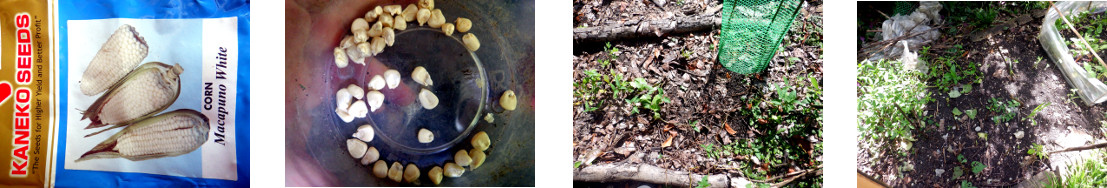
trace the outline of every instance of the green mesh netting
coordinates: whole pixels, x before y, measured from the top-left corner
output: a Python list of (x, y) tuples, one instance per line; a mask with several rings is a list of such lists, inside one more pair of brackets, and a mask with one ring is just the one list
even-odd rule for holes
[(898, 15), (909, 15), (914, 11), (916, 7), (916, 3), (914, 2), (907, 2), (897, 1), (899, 2), (895, 2), (895, 7), (894, 11), (893, 16)]
[(765, 69), (779, 47), (784, 34), (789, 30), (801, 4), (801, 0), (725, 0), (723, 4), (721, 40), (718, 55), (719, 62), (730, 71), (742, 74), (749, 74), (761, 72)]

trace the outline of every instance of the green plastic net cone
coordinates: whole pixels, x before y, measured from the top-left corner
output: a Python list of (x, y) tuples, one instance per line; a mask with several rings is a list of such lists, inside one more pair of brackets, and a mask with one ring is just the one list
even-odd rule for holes
[(741, 74), (759, 73), (765, 69), (779, 47), (784, 34), (789, 30), (801, 4), (801, 0), (725, 0), (723, 4), (721, 40), (718, 55), (719, 62), (729, 70)]
[(909, 2), (897, 1), (896, 3), (895, 1), (894, 15), (910, 15), (916, 8), (915, 2)]

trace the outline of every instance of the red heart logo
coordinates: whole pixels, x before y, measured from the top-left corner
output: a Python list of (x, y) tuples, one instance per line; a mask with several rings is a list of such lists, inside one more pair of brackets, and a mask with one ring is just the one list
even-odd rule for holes
[(0, 104), (4, 104), (11, 96), (13, 91), (11, 86), (10, 83), (4, 82), (0, 82)]

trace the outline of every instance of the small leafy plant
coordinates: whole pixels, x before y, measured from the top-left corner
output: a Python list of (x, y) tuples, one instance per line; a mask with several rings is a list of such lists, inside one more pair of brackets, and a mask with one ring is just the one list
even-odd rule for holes
[(700, 181), (698, 181), (698, 185), (695, 187), (700, 188), (705, 188), (711, 186), (711, 185), (708, 181), (708, 176), (704, 175)]
[(975, 176), (976, 175), (977, 175), (984, 170), (987, 166), (986, 166), (982, 163), (978, 161), (973, 161), (972, 164), (972, 170)]
[(1029, 148), (1027, 153), (1030, 155), (1035, 156), (1042, 160), (1049, 158), (1044, 149), (1044, 146), (1036, 143), (1035, 143)]
[(618, 47), (613, 47), (610, 42), (607, 42), (604, 48), (605, 54), (608, 56), (605, 58), (601, 58), (597, 60), (601, 63), (602, 67), (607, 67), (611, 62), (617, 59), (618, 59), (618, 54), (617, 54), (619, 51)]
[(967, 181), (968, 180), (962, 180), (961, 183), (961, 187), (964, 188), (976, 188), (972, 183)]
[[(914, 141), (914, 131), (918, 126), (922, 126), (926, 117), (923, 110), (927, 103), (933, 100), (930, 96), (926, 84), (921, 77), (926, 76), (916, 71), (904, 71), (899, 63), (894, 61), (862, 61), (858, 66), (858, 115), (858, 121), (860, 138), (873, 143), (889, 145)], [(929, 73), (939, 72), (933, 70)]]
[(998, 115), (991, 117), (995, 124), (1000, 124), (1000, 123), (1009, 121), (1015, 118), (1018, 113), (1019, 102), (1013, 99), (1009, 101), (998, 100), (994, 97), (989, 100), (989, 104), (988, 109)]
[(605, 75), (599, 73), (595, 70), (584, 71), (584, 76), (574, 83), (574, 91), (575, 105), (583, 105), (585, 113), (596, 110), (602, 105), (602, 101), (599, 100), (599, 95), (603, 94), (606, 84), (610, 79)]
[[(639, 95), (626, 99), (627, 103), (651, 110), (655, 119), (660, 119), (660, 114), (661, 104), (672, 102), (669, 98), (665, 96), (664, 90), (661, 89), (660, 86), (654, 86), (649, 84), (642, 78), (637, 78), (629, 84), (631, 87), (638, 91)], [(637, 114), (640, 109), (636, 107), (631, 110), (631, 114)]]

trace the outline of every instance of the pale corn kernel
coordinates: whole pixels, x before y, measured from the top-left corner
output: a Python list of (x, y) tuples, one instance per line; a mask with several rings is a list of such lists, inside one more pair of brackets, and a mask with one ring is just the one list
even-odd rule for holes
[(471, 33), (466, 33), (462, 38), (462, 40), (466, 47), (469, 51), (477, 51), (480, 47), (480, 43), (476, 36)]
[[(372, 49), (372, 47), (370, 43), (368, 42), (361, 42), (357, 44), (357, 47), (359, 54), (367, 54), (374, 55), (375, 53)], [(360, 64), (364, 65), (364, 61), (356, 61), (354, 62)]]
[(455, 20), (456, 28), (456, 30), (459, 32), (468, 32), (470, 29), (472, 25), (471, 19), (460, 17)]
[(352, 102), (351, 97), (352, 99), (352, 96), (347, 89), (348, 88), (340, 88), (336, 93), (336, 104), (337, 108), (346, 111), (349, 107)]
[(383, 178), (387, 177), (389, 168), (388, 167), (387, 162), (383, 160), (379, 160), (373, 164), (373, 175), (378, 178)]
[(360, 126), (357, 130), (357, 131), (351, 136), (358, 139), (364, 142), (370, 142), (374, 139), (375, 135), (375, 132), (372, 126), (368, 124), (367, 124)]
[(470, 170), (474, 170), (481, 166), (485, 160), (487, 156), (482, 152), (484, 151), (476, 150), (471, 150), (469, 153), (470, 158), (472, 159), (472, 163), (470, 166)]
[(356, 118), (362, 118), (366, 117), (366, 116), (369, 111), (369, 110), (366, 103), (365, 102), (361, 100), (356, 100), (358, 101), (353, 102), (348, 110), (348, 114), (353, 116)]
[[(347, 53), (349, 59), (355, 63), (364, 65), (365, 63), (364, 57), (369, 54), (363, 54), (359, 49), (357, 45), (346, 48), (346, 55)], [(364, 43), (366, 42), (362, 42), (360, 43)]]
[(500, 98), (499, 102), (502, 108), (506, 110), (515, 110), (517, 105), (517, 99), (515, 93), (511, 90), (506, 90)]
[(466, 150), (462, 149), (455, 153), (454, 158), (455, 163), (461, 166), (469, 166), (472, 162), (473, 161), (469, 156), (468, 152)]
[(434, 9), (434, 1), (432, 0), (419, 0), (418, 5), (419, 8), (432, 9)]
[(431, 11), (428, 9), (422, 8), (418, 10), (416, 15), (416, 19), (419, 24), (419, 26), (423, 26), (431, 17)]
[(356, 45), (356, 43), (355, 39), (353, 35), (347, 35), (341, 40), (339, 48), (345, 48)]
[(374, 112), (382, 106), (385, 99), (385, 95), (384, 95), (379, 91), (375, 90), (373, 91), (369, 91), (366, 95), (366, 102), (370, 107), (370, 112)]
[(361, 99), (363, 98), (365, 93), (364, 89), (359, 86), (356, 84), (351, 84), (346, 87), (347, 92), (349, 92), (351, 96), (355, 98), (356, 99)]
[(392, 89), (396, 88), (401, 80), (401, 76), (399, 72), (398, 71), (393, 69), (388, 70), (383, 73), (385, 80), (387, 87), (387, 88)]
[(438, 105), (439, 101), (439, 100), (435, 94), (426, 89), (421, 89), (420, 93), (418, 95), (418, 101), (421, 105), (423, 107), (428, 110), (433, 109)]
[(417, 138), (420, 143), (429, 143), (433, 141), (434, 139), (434, 134), (430, 131), (424, 128), (423, 128), (418, 131)]
[(463, 167), (454, 163), (447, 163), (444, 167), (443, 175), (447, 177), (459, 177), (464, 174), (465, 170)]
[(473, 136), (471, 140), (471, 144), (474, 148), (474, 150), (484, 151), (488, 149), (490, 146), (490, 141), (489, 137), (487, 133), (483, 131), (480, 131)]
[(335, 111), (339, 118), (344, 122), (349, 123), (356, 118), (354, 116), (347, 114), (349, 113), (345, 110), (340, 109), (336, 109), (336, 111)]
[(402, 165), (398, 162), (393, 162), (390, 168), (389, 167), (388, 175), (389, 179), (390, 179), (396, 182), (401, 182), (402, 179), (403, 169)]
[(354, 158), (360, 159), (360, 158), (364, 156), (365, 152), (367, 149), (367, 145), (363, 142), (358, 139), (347, 139), (346, 143), (349, 154)]
[(398, 15), (394, 18), (395, 20), (394, 21), (393, 28), (396, 30), (406, 30), (408, 21), (405, 20), (406, 17), (403, 15)]
[(352, 34), (357, 32), (369, 29), (369, 23), (366, 19), (362, 18), (357, 18), (352, 22), (350, 30)]
[(381, 15), (378, 21), (380, 23), (382, 23), (382, 25), (384, 28), (388, 28), (392, 27), (393, 23), (394, 23), (393, 16), (386, 14), (385, 15)]
[(415, 7), (417, 6), (413, 4), (409, 4), (404, 10), (402, 14), (405, 21), (407, 22), (411, 22), (415, 20), (417, 12), (418, 12), (419, 8)]
[(428, 21), (428, 26), (432, 27), (433, 28), (440, 28), (445, 22), (445, 18), (440, 9), (435, 9), (431, 11), (431, 15), (429, 20)]
[(494, 118), (492, 114), (493, 113), (487, 113), (485, 117), (483, 119), (488, 123), (492, 123), (494, 122)]
[(381, 38), (383, 38), (385, 43), (387, 46), (391, 46), (394, 44), (395, 40), (395, 33), (393, 29), (391, 28), (385, 28)]
[(429, 86), (433, 84), (433, 82), (430, 77), (428, 72), (425, 68), (421, 66), (418, 66), (413, 69), (411, 76), (414, 81), (420, 84), (427, 86)]
[(380, 90), (384, 88), (386, 84), (386, 83), (383, 76), (381, 75), (376, 75), (369, 81), (368, 85), (371, 90)]
[(374, 56), (380, 54), (384, 49), (386, 44), (384, 39), (380, 37), (375, 37), (372, 42), (372, 48), (373, 54)]
[(403, 179), (407, 182), (414, 182), (419, 179), (420, 173), (418, 167), (413, 164), (409, 164), (405, 167), (405, 171), (403, 175)]
[(445, 34), (447, 36), (452, 36), (455, 26), (451, 23), (447, 23), (442, 26), (442, 30)]
[(366, 36), (370, 38), (375, 37), (379, 37), (383, 32), (383, 25), (382, 21), (378, 21), (372, 25), (369, 30), (368, 29), (366, 33), (367, 35)]
[(440, 183), (442, 179), (442, 175), (443, 171), (441, 167), (437, 166), (435, 166), (430, 170), (428, 172), (428, 178), (436, 185), (440, 184)]
[(374, 147), (369, 147), (365, 154), (364, 155), (361, 159), (361, 164), (366, 165), (367, 165), (376, 161), (378, 161), (379, 157), (379, 151)]
[(334, 54), (335, 58), (334, 59), (337, 67), (339, 68), (343, 68), (347, 66), (349, 61), (345, 52), (341, 47), (336, 47), (334, 50)]
[(393, 16), (402, 13), (403, 9), (403, 6), (401, 5), (388, 5), (384, 7), (385, 12), (386, 12)]

